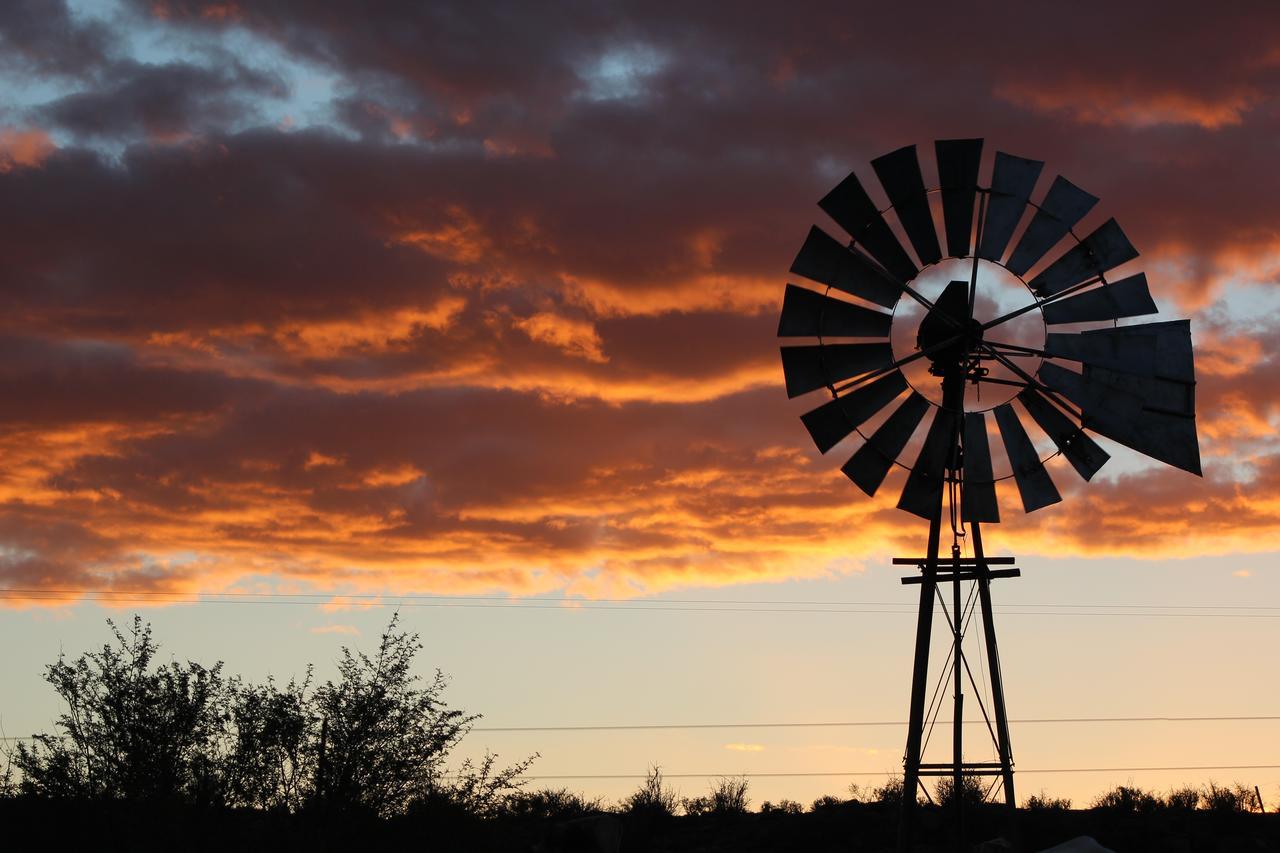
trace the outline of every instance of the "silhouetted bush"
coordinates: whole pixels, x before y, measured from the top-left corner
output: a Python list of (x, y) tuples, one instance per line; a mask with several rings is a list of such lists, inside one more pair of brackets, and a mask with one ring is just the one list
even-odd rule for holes
[(802, 814), (805, 809), (801, 803), (787, 799), (783, 799), (775, 804), (769, 801), (764, 801), (761, 805), (760, 810), (761, 814), (785, 814), (789, 815)]
[(901, 804), (904, 786), (904, 778), (897, 776), (890, 776), (883, 785), (871, 788), (869, 801), (896, 807)]
[(1191, 811), (1196, 809), (1200, 802), (1202, 797), (1201, 793), (1198, 789), (1188, 787), (1184, 788), (1171, 790), (1165, 798), (1165, 803), (1167, 808), (1178, 811)]
[(588, 799), (578, 793), (563, 788), (515, 792), (506, 799), (505, 807), (506, 813), (514, 817), (560, 820), (572, 819), (600, 813), (606, 811), (603, 798)]
[(742, 814), (747, 812), (749, 804), (747, 793), (749, 785), (746, 777), (722, 777), (712, 783), (709, 795), (702, 797), (686, 798), (682, 802), (685, 813), (692, 816), (703, 815), (719, 815)]
[(646, 817), (661, 817), (674, 815), (680, 803), (678, 794), (663, 783), (660, 767), (652, 767), (640, 788), (622, 801), (621, 806), (622, 811)]
[(252, 685), (237, 679), (232, 680), (229, 701), (232, 736), (230, 749), (224, 764), (227, 796), (230, 804), (268, 810), (298, 811), (312, 794), (317, 769), (319, 726), (308, 692), (312, 677), (309, 666), (302, 683), (292, 680), (281, 690), (270, 677), (265, 685)]
[(814, 800), (810, 806), (810, 812), (817, 812), (834, 808), (842, 805), (844, 801), (832, 795), (822, 795)]
[(1072, 801), (1066, 798), (1050, 797), (1043, 790), (1037, 795), (1031, 795), (1026, 801), (1024, 807), (1031, 811), (1066, 811), (1071, 809)]
[(30, 745), (18, 743), (13, 761), (21, 776), (18, 789), (27, 795), (76, 799), (179, 800), (194, 802), (222, 801), (221, 750), (227, 725), (227, 686), (222, 679), (220, 663), (210, 668), (191, 662), (151, 666), (158, 648), (147, 626), (136, 615), (128, 636), (108, 619), (115, 641), (69, 662), (64, 655), (46, 668), (45, 679), (68, 706), (57, 722), (62, 734), (37, 734)]
[[(980, 778), (972, 776), (961, 776), (961, 801), (966, 808), (982, 804), (986, 798), (986, 788)], [(934, 788), (936, 801), (939, 805), (946, 806), (952, 805), (954, 798), (954, 780), (950, 777), (940, 777)]]
[(406, 813), (412, 806), (442, 805), (480, 817), (498, 813), (534, 758), (500, 769), (491, 754), (446, 773), (446, 758), (478, 717), (448, 708), (442, 697), (447, 681), (439, 671), (425, 684), (412, 671), (413, 659), (422, 647), (417, 636), (400, 630), (394, 615), (372, 656), (343, 648), (337, 677), (311, 692), (312, 673), (281, 688), (269, 679), (263, 686), (223, 679), (221, 662), (210, 668), (191, 662), (154, 665), (158, 647), (149, 628), (137, 616), (128, 635), (108, 621), (116, 641), (69, 662), (64, 655), (47, 667), (45, 677), (67, 706), (57, 722), (60, 733), (35, 735), (30, 745), (20, 741), (10, 756), (18, 778), (7, 785), (28, 796), (69, 800), (125, 800), (298, 812), (315, 803), (331, 810), (386, 816)]
[(1140, 788), (1131, 786), (1119, 786), (1099, 796), (1092, 802), (1090, 807), (1094, 809), (1103, 809), (1123, 813), (1149, 813), (1157, 810), (1163, 806), (1162, 801), (1156, 796)]
[(1201, 804), (1206, 810), (1219, 813), (1237, 813), (1253, 811), (1256, 800), (1255, 792), (1238, 783), (1230, 787), (1219, 786), (1211, 780), (1201, 794)]

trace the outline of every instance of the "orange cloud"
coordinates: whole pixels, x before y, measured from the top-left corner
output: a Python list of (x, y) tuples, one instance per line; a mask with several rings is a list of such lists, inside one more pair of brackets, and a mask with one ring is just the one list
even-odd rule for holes
[(7, 173), (17, 168), (37, 168), (57, 149), (48, 133), (40, 129), (25, 129), (5, 128), (0, 130), (0, 174)]

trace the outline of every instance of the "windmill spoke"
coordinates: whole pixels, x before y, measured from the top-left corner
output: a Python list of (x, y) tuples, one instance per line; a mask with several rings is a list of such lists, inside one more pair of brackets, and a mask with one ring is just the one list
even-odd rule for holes
[(1038, 299), (1030, 304), (1014, 310), (992, 320), (982, 324), (981, 328), (984, 332), (1031, 311), (1042, 308), (1047, 305), (1058, 301), (1097, 283), (1105, 281), (1102, 276), (1096, 276), (1044, 298)]
[(1082, 419), (1083, 414), (1061, 398), (1057, 393), (1040, 382), (1004, 355), (997, 352), (984, 342), (979, 344), (980, 348), (984, 349), (992, 355), (1006, 367), (1024, 379), (1029, 385), (1047, 396), (1077, 419)]

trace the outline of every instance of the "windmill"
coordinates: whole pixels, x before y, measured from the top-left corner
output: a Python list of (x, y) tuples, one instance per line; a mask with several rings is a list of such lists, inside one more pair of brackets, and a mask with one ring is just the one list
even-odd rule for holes
[[(816, 340), (780, 349), (788, 397), (822, 394), (825, 400), (801, 418), (821, 454), (839, 447), (854, 450), (840, 469), (867, 495), (874, 496), (894, 467), (907, 471), (897, 507), (930, 522), (925, 555), (893, 560), (920, 570), (902, 582), (920, 585), (899, 846), (909, 848), (921, 777), (950, 777), (958, 842), (963, 838), (962, 796), (968, 778), (993, 777), (985, 796), (1002, 793), (1011, 818), (1015, 802), (1012, 755), (991, 603), (990, 580), (1018, 576), (1013, 557), (989, 557), (984, 552), (981, 526), (1001, 520), (996, 483), (1012, 481), (1026, 513), (1062, 500), (1046, 462), (1058, 456), (1087, 481), (1110, 459), (1091, 432), (1192, 474), (1201, 474), (1194, 414), (1194, 372), (1189, 321), (1139, 322), (1132, 319), (1158, 313), (1143, 273), (1113, 274), (1139, 255), (1113, 218), (1080, 236), (1076, 230), (1099, 200), (1059, 175), (1035, 203), (1044, 162), (997, 152), (983, 186), (983, 139), (956, 139), (934, 143), (937, 188), (927, 189), (916, 145), (900, 148), (871, 162), (889, 206), (880, 208), (853, 172), (819, 201), (819, 207), (852, 238), (846, 243), (812, 226), (790, 270), (820, 287), (787, 284), (777, 335)], [(965, 762), (962, 733), (965, 676), (976, 694), (997, 761)], [(948, 680), (953, 684), (952, 761), (923, 763), (921, 754)], [(976, 607), (981, 611), (991, 708), (982, 703), (962, 642)], [(935, 601), (951, 631), (951, 648), (929, 708), (926, 700)], [(952, 553), (940, 555), (943, 527), (950, 522)], [(951, 582), (950, 607), (937, 587)]]

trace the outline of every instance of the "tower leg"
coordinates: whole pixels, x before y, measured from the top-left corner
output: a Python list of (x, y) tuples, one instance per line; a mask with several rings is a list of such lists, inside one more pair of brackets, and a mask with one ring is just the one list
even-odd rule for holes
[(906, 749), (898, 842), (899, 853), (907, 853), (911, 850), (917, 801), (928, 672), (928, 664), (933, 616), (941, 522), (940, 510), (930, 521), (927, 558), (922, 577), (916, 636), (908, 735)]
[(952, 583), (953, 597), (953, 690), (953, 769), (952, 808), (954, 816), (955, 845), (957, 850), (962, 850), (965, 838), (964, 815), (963, 735), (963, 676), (964, 664), (963, 641), (963, 621), (959, 555), (959, 546), (953, 546), (954, 572)]
[(1017, 803), (1014, 785), (1011, 745), (1000, 663), (993, 619), (990, 585), (979, 523), (973, 520), (971, 527), (974, 555), (978, 562), (978, 580), (980, 604), (982, 612), (985, 640), (991, 683), (993, 709), (996, 719), (997, 744), (1002, 775), (1010, 839), (1016, 850), (1020, 848), (1016, 816)]

